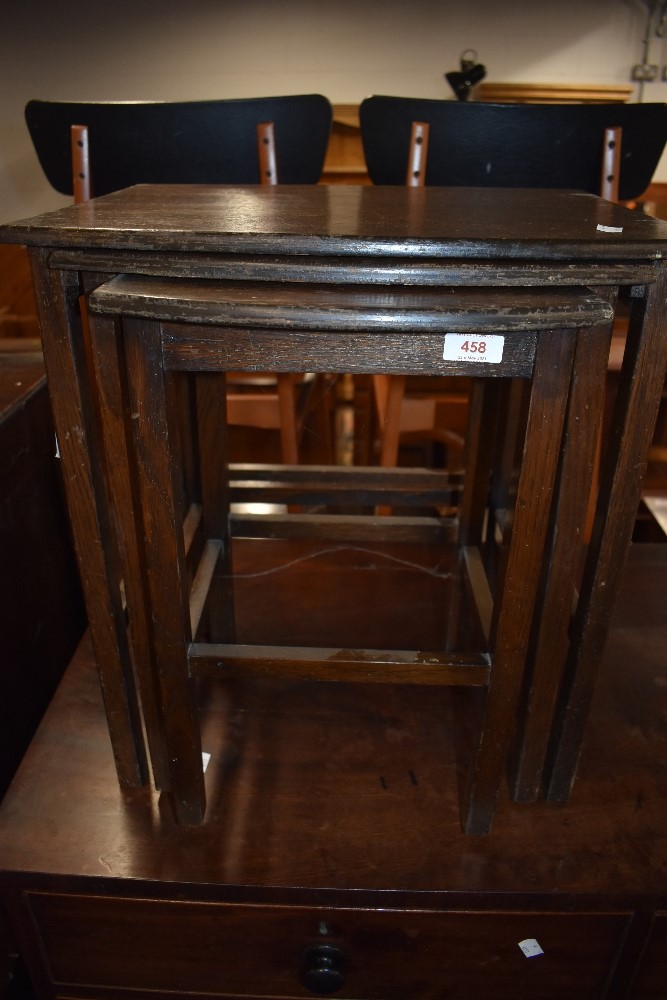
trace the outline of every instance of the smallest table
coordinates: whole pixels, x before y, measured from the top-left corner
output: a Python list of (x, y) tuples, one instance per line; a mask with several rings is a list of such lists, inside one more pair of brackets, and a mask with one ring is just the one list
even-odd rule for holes
[[(564, 569), (549, 564), (547, 537), (559, 521), (554, 499), (563, 488), (589, 491), (594, 433), (580, 456), (569, 456), (558, 482), (572, 377), (590, 405), (597, 397), (594, 366), (574, 363), (578, 335), (586, 339), (586, 350), (603, 361), (614, 311), (609, 303), (586, 290), (417, 290), (173, 280), (120, 276), (99, 287), (89, 298), (94, 355), (102, 394), (102, 422), (107, 453), (116, 457), (111, 479), (116, 511), (136, 511), (137, 524), (126, 517), (124, 549), (136, 547), (139, 579), (125, 582), (131, 604), (146, 607), (148, 662), (142, 663), (145, 697), (156, 691), (164, 758), (179, 818), (186, 823), (201, 822), (205, 808), (199, 718), (191, 678), (258, 674), (323, 680), (481, 686), (487, 689), (486, 704), (473, 747), (463, 816), (466, 831), (484, 834), (489, 828), (515, 718), (540, 583)], [(427, 545), (435, 532), (450, 540), (449, 571), (460, 582), (449, 589), (449, 607), (443, 610), (443, 647), (406, 650), (311, 646), (238, 643), (233, 612), (232, 535), (265, 537), (268, 525), (262, 518), (234, 527), (229, 515), (230, 478), (224, 451), (224, 372), (261, 370), (331, 372), (350, 370), (387, 373), (457, 374), (471, 365), (446, 358), (452, 340), (468, 348), (496, 353), (481, 369), (463, 489), (458, 520), (383, 517), (286, 514), (280, 523), (271, 521), (272, 536), (310, 538), (319, 545), (405, 540), (407, 531)], [(351, 506), (356, 473), (329, 471), (329, 502)], [(184, 374), (192, 380), (192, 443), (184, 444), (181, 389)], [(433, 504), (446, 506), (446, 477), (432, 481)], [(345, 623), (336, 619), (336, 595), (331, 595), (332, 637), (345, 633)], [(424, 502), (409, 474), (403, 474), (404, 497), (412, 491)], [(127, 400), (131, 420), (118, 422), (120, 401)], [(376, 502), (394, 502), (380, 482)], [(493, 501), (487, 505), (488, 481), (493, 483)], [(571, 407), (570, 420), (579, 419), (578, 407)], [(520, 454), (515, 485), (515, 453)]]

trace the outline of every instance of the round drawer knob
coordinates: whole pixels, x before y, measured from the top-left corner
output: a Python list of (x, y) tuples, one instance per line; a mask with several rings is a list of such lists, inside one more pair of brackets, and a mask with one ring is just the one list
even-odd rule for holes
[(322, 945), (308, 947), (304, 955), (301, 977), (302, 984), (313, 993), (320, 995), (330, 995), (341, 989), (344, 984), (344, 955), (339, 949), (329, 945)]

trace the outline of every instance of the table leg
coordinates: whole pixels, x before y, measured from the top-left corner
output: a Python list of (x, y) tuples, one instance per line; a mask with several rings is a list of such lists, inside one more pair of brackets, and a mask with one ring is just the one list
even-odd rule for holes
[(141, 724), (134, 683), (131, 655), (120, 587), (120, 559), (107, 500), (102, 444), (98, 428), (96, 401), (79, 305), (80, 285), (78, 273), (49, 270), (47, 250), (30, 250), (37, 307), (42, 328), (44, 357), (75, 546), (118, 776), (121, 786), (138, 786), (146, 781), (147, 771)]
[(585, 533), (590, 494), (593, 487), (596, 449), (604, 405), (605, 387), (611, 332), (611, 325), (588, 329), (578, 338), (551, 526), (549, 546), (534, 625), (534, 634), (528, 659), (529, 671), (511, 771), (511, 782), (515, 800), (534, 801), (541, 790), (549, 734), (552, 728), (556, 702), (568, 649), (569, 627), (581, 578), (585, 545)]
[(155, 784), (158, 789), (168, 790), (170, 781), (167, 763), (164, 730), (149, 624), (149, 609), (146, 605), (146, 589), (143, 584), (142, 529), (139, 523), (139, 501), (136, 488), (128, 471), (132, 468), (128, 457), (131, 446), (130, 411), (125, 384), (121, 326), (119, 320), (98, 316), (89, 319), (92, 352), (96, 375), (103, 441), (108, 463), (109, 494), (114, 516), (114, 523), (120, 537), (123, 559), (122, 576), (128, 610), (130, 634), (141, 697), (141, 705)]
[(603, 456), (601, 484), (592, 535), (571, 637), (563, 701), (555, 725), (547, 791), (549, 799), (566, 802), (572, 788), (592, 695), (625, 560), (630, 543), (654, 426), (659, 408), (667, 360), (667, 332), (665, 325), (664, 305), (667, 294), (667, 271), (660, 265), (655, 283), (645, 286), (640, 297), (633, 299), (627, 340), (613, 420), (611, 438)]
[(215, 567), (208, 605), (208, 619), (209, 639), (213, 642), (234, 642), (235, 635), (231, 540), (229, 520), (230, 514), (225, 375), (217, 372), (197, 373), (195, 380), (198, 446), (198, 474), (201, 491), (204, 537), (212, 544), (219, 544), (220, 550), (215, 560)]
[(463, 826), (467, 834), (484, 834), (489, 832), (516, 714), (542, 567), (554, 485), (556, 477), (574, 353), (575, 335), (570, 329), (540, 333), (536, 353), (521, 466), (506, 561), (497, 591), (491, 633), (492, 666), (477, 751), (469, 771), (469, 778), (463, 806)]
[(152, 639), (159, 682), (174, 806), (179, 822), (195, 825), (202, 821), (205, 809), (205, 795), (199, 727), (193, 680), (189, 674), (187, 651), (192, 638), (189, 598), (189, 579), (186, 563), (178, 461), (178, 375), (163, 371), (160, 323), (126, 319), (123, 324), (128, 395), (135, 452), (130, 461), (136, 472), (142, 515), (148, 599), (150, 603)]

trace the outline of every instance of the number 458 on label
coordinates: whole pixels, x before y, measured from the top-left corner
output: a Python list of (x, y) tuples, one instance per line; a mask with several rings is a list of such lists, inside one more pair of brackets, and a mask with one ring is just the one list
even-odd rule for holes
[(443, 360), (463, 362), (499, 364), (502, 360), (504, 341), (504, 336), (490, 335), (481, 337), (473, 335), (452, 333), (445, 336), (443, 355)]

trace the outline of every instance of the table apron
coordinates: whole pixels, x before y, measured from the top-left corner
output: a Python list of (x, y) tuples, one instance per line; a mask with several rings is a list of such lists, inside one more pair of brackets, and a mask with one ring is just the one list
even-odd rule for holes
[(158, 276), (185, 277), (240, 281), (286, 281), (290, 282), (359, 285), (385, 285), (506, 287), (606, 285), (616, 286), (651, 283), (656, 280), (663, 261), (616, 262), (556, 261), (536, 264), (528, 260), (494, 261), (481, 259), (474, 262), (442, 259), (432, 260), (349, 257), (246, 257), (242, 255), (201, 253), (193, 254), (56, 250), (49, 255), (49, 265), (52, 269), (117, 273), (132, 273)]

